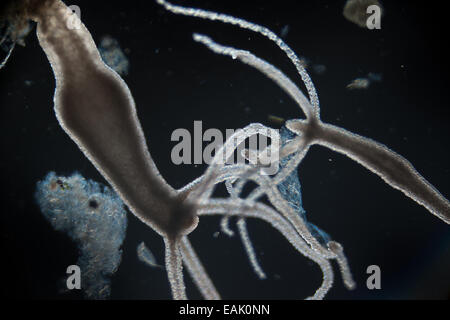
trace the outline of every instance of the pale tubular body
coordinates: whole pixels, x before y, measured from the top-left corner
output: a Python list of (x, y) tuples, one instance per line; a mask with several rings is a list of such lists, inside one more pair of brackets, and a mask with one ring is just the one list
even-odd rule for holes
[(347, 156), (381, 177), (385, 182), (394, 188), (400, 190), (407, 196), (426, 208), (433, 214), (445, 222), (450, 224), (450, 204), (446, 198), (415, 170), (411, 163), (401, 156), (380, 143), (364, 137), (355, 134), (338, 127), (329, 124), (321, 123), (314, 125), (309, 124), (304, 128), (302, 122), (291, 122), (291, 128), (301, 134), (308, 133), (311, 137), (311, 144), (318, 144), (329, 148)]
[(189, 273), (194, 276), (194, 281), (206, 298), (219, 299), (220, 297), (185, 235), (195, 228), (198, 219), (195, 213), (195, 197), (192, 203), (187, 200), (188, 187), (178, 191), (169, 186), (159, 173), (148, 151), (141, 126), (138, 119), (133, 98), (126, 84), (114, 71), (104, 64), (89, 32), (83, 24), (79, 23), (80, 28), (68, 28), (69, 19), (78, 19), (61, 1), (57, 0), (44, 1), (29, 16), (38, 23), (37, 28), (38, 39), (51, 64), (55, 76), (56, 84), (54, 101), (56, 115), (61, 126), (116, 191), (135, 215), (163, 237), (166, 245), (166, 268), (174, 299), (186, 299), (182, 268), (182, 259), (184, 259)]
[(164, 237), (166, 245), (166, 267), (174, 298), (181, 299), (186, 298), (182, 273), (181, 255), (178, 244), (181, 238), (196, 227), (198, 219), (194, 212), (193, 205), (187, 203), (179, 196), (177, 191), (170, 187), (161, 176), (148, 151), (142, 129), (138, 119), (133, 98), (126, 84), (114, 71), (104, 64), (89, 32), (81, 22), (78, 28), (68, 28), (70, 19), (79, 19), (59, 0), (41, 1), (29, 16), (37, 22), (37, 33), (40, 44), (49, 59), (55, 76), (56, 86), (54, 99), (56, 115), (61, 126), (111, 185), (137, 217)]
[[(177, 193), (166, 182), (159, 173), (148, 151), (143, 132), (137, 114), (133, 98), (125, 82), (111, 69), (104, 63), (90, 34), (82, 23), (79, 28), (69, 29), (67, 24), (73, 13), (60, 1), (53, 1), (37, 18), (38, 26), (38, 39), (50, 62), (55, 75), (56, 85), (54, 101), (57, 118), (62, 127), (114, 188), (136, 216), (163, 236), (174, 237), (183, 232), (183, 226), (179, 226), (172, 212), (183, 211), (177, 206), (183, 206), (182, 201), (176, 202)], [(194, 215), (184, 217), (187, 227), (195, 227), (197, 220)]]

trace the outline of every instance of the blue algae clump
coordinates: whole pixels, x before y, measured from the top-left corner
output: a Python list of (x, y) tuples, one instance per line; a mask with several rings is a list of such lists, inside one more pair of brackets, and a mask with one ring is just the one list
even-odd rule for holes
[(58, 176), (53, 172), (49, 172), (43, 181), (38, 182), (35, 197), (43, 215), (50, 223), (55, 230), (66, 233), (77, 245), (80, 255), (77, 263), (81, 271), (81, 286), (87, 299), (107, 299), (110, 295), (110, 278), (116, 271), (120, 265), (122, 253), (121, 246), (125, 236), (127, 224), (126, 210), (122, 201), (117, 194), (107, 187), (91, 180), (87, 180), (77, 173), (68, 177)]
[[(322, 245), (326, 245), (331, 239), (329, 235), (318, 227), (307, 221), (306, 212), (302, 205), (301, 186), (298, 174), (298, 167), (296, 167), (286, 179), (277, 186), (284, 199), (286, 199), (292, 208), (296, 210), (301, 218), (305, 221), (306, 225), (311, 233)], [(281, 145), (285, 145), (289, 141), (293, 139), (296, 135), (283, 126), (280, 130)], [(294, 153), (280, 160), (280, 170), (282, 170), (294, 155)]]
[(110, 36), (104, 36), (101, 40), (98, 49), (103, 60), (106, 64), (120, 75), (122, 76), (128, 74), (129, 66), (129, 61), (120, 47), (118, 41)]

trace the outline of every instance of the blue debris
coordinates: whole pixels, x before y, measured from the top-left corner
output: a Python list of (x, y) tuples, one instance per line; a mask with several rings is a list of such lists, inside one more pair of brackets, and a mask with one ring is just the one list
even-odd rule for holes
[(50, 223), (54, 229), (65, 233), (77, 244), (80, 254), (77, 264), (81, 270), (81, 286), (87, 299), (107, 299), (110, 295), (110, 278), (116, 271), (121, 261), (122, 250), (121, 246), (125, 236), (127, 224), (126, 210), (122, 201), (110, 188), (93, 181), (84, 179), (80, 174), (75, 173), (69, 177), (57, 176), (54, 172), (50, 172), (43, 181), (38, 182), (35, 197), (43, 215)]
[[(322, 245), (326, 246), (331, 239), (329, 235), (318, 227), (311, 223), (307, 221), (306, 212), (302, 206), (301, 190), (301, 186), (300, 181), (298, 175), (298, 167), (296, 167), (286, 179), (278, 185), (278, 189), (282, 195), (288, 202), (298, 213), (301, 218), (305, 221), (306, 225), (311, 233)], [(280, 130), (281, 143), (284, 145), (289, 141), (293, 139), (296, 135), (289, 130), (284, 126)], [(280, 160), (280, 169), (281, 171), (288, 162), (294, 155), (293, 154), (285, 158)]]
[(110, 36), (104, 36), (101, 40), (98, 49), (103, 60), (106, 64), (120, 75), (127, 75), (129, 70), (129, 61), (120, 47), (118, 41)]

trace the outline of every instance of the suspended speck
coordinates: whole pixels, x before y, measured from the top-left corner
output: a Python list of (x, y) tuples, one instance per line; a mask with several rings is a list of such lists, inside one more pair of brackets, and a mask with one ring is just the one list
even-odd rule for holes
[(380, 73), (375, 73), (369, 72), (367, 76), (371, 81), (380, 82), (382, 81), (382, 74)]
[(354, 79), (351, 83), (346, 86), (346, 88), (351, 90), (356, 89), (366, 89), (368, 88), (370, 84), (370, 80), (366, 78), (356, 78), (358, 79)]
[(303, 66), (304, 68), (308, 68), (308, 67), (310, 63), (309, 59), (308, 59), (305, 57), (299, 57), (299, 61), (302, 67)]
[(318, 64), (313, 66), (313, 72), (319, 75), (321, 75), (325, 73), (326, 71), (326, 66), (322, 64)]
[(152, 267), (162, 267), (156, 263), (156, 260), (153, 254), (150, 250), (144, 243), (145, 242), (141, 242), (137, 247), (137, 253), (139, 260), (145, 263), (149, 266)]
[(289, 25), (285, 25), (281, 30), (280, 34), (282, 38), (285, 38), (286, 37), (288, 33), (290, 28), (289, 29)]
[(98, 49), (104, 62), (111, 68), (115, 71), (120, 75), (127, 75), (129, 68), (129, 62), (119, 45), (118, 41), (110, 36), (104, 36), (101, 40)]
[(286, 120), (283, 118), (278, 116), (272, 115), (268, 115), (268, 120), (272, 123), (276, 125), (284, 125), (284, 124)]

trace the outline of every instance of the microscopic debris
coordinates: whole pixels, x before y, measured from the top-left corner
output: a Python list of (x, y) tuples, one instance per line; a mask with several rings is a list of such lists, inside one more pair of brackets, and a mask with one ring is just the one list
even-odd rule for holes
[(382, 74), (380, 73), (375, 73), (369, 72), (367, 76), (371, 81), (380, 82), (382, 81)]
[(280, 32), (280, 36), (283, 38), (285, 38), (287, 36), (290, 29), (289, 25), (285, 25), (281, 30)]
[(352, 80), (352, 82), (347, 85), (346, 88), (351, 90), (358, 89), (366, 89), (368, 88), (370, 84), (370, 80), (366, 78), (359, 78)]
[(283, 125), (284, 124), (286, 120), (284, 118), (273, 115), (268, 115), (268, 120), (274, 124), (281, 125)]
[(313, 65), (312, 69), (315, 74), (321, 75), (325, 73), (327, 68), (326, 67), (325, 65), (321, 64), (317, 64)]
[(68, 177), (58, 176), (53, 172), (49, 172), (44, 180), (38, 182), (35, 197), (43, 215), (50, 223), (55, 230), (66, 233), (76, 244), (80, 253), (77, 263), (81, 270), (81, 277), (82, 289), (87, 299), (107, 299), (110, 295), (110, 278), (116, 271), (121, 261), (122, 251), (121, 246), (124, 239), (127, 225), (126, 211), (123, 203), (116, 193), (109, 188), (91, 180), (87, 180), (77, 173)]
[(129, 61), (120, 47), (118, 41), (110, 36), (105, 36), (101, 38), (101, 40), (98, 49), (104, 62), (111, 68), (115, 71), (120, 75), (127, 75), (129, 70)]
[(137, 247), (137, 251), (138, 259), (146, 264), (151, 267), (155, 267), (162, 268), (162, 266), (161, 266), (156, 263), (156, 259), (150, 249), (146, 246), (144, 242), (141, 242)]

